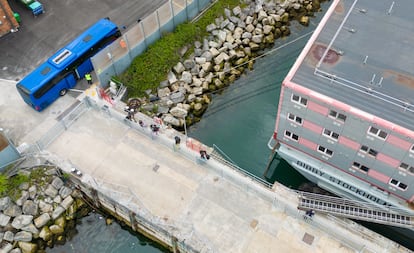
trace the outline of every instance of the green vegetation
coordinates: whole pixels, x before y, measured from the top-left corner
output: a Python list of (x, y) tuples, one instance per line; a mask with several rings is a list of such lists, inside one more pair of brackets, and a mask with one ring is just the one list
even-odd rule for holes
[(149, 47), (144, 53), (134, 59), (130, 67), (124, 73), (117, 77), (122, 83), (128, 87), (128, 93), (129, 97), (145, 97), (145, 91), (149, 89), (153, 90), (159, 85), (161, 81), (165, 80), (168, 73), (172, 66), (176, 65), (180, 59), (179, 50), (185, 46), (192, 47), (194, 41), (199, 40), (201, 41), (203, 37), (207, 35), (206, 29), (207, 25), (214, 23), (215, 19), (224, 14), (224, 8), (232, 9), (240, 4), (240, 0), (219, 0), (211, 6), (196, 22), (192, 23), (187, 22), (179, 25), (173, 33), (164, 34), (162, 38)]
[(32, 170), (29, 176), (25, 174), (18, 174), (10, 177), (5, 174), (0, 174), (0, 197), (8, 196), (14, 200), (16, 200), (20, 197), (21, 191), (19, 187), (21, 184), (26, 182), (30, 185), (34, 185), (41, 186), (45, 185), (46, 183), (50, 181), (52, 176), (45, 174), (46, 168), (37, 168)]
[(28, 177), (24, 175), (16, 175), (12, 177), (9, 178), (9, 177), (3, 174), (0, 174), (0, 197), (8, 196), (12, 198), (13, 199), (18, 199), (20, 196), (20, 191), (19, 187), (22, 183), (30, 181)]

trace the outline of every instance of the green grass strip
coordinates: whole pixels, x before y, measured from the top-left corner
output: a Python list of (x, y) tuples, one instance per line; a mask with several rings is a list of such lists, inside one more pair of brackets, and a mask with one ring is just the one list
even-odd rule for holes
[(135, 58), (127, 70), (116, 78), (120, 80), (128, 89), (128, 97), (144, 97), (146, 90), (150, 89), (154, 91), (159, 86), (160, 82), (166, 80), (167, 75), (171, 68), (181, 60), (178, 53), (180, 49), (187, 45), (192, 46), (196, 40), (202, 41), (203, 37), (207, 35), (206, 29), (207, 25), (214, 23), (215, 19), (224, 15), (224, 8), (232, 9), (241, 3), (239, 0), (218, 0), (194, 23), (187, 22), (179, 25), (173, 33), (164, 34), (162, 38), (153, 44), (142, 54)]

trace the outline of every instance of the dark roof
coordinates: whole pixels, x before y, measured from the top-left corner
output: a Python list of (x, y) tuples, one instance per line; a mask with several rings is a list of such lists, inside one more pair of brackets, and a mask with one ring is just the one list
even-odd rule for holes
[(400, 0), (396, 1), (384, 0), (341, 0), (333, 2), (336, 6), (332, 14), (324, 25), (320, 33), (292, 78), (292, 82), (296, 83), (330, 97), (414, 131), (414, 16), (412, 12), (414, 5), (414, 0)]

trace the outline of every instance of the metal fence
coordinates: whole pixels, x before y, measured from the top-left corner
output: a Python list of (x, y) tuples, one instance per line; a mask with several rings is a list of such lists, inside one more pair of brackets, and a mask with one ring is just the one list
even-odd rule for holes
[(142, 53), (152, 44), (158, 40), (166, 33), (171, 32), (180, 24), (196, 17), (204, 8), (210, 4), (211, 0), (169, 0), (153, 13), (147, 16), (136, 24), (128, 29), (120, 38), (93, 57), (91, 59), (98, 79), (101, 85), (106, 87), (111, 77), (119, 74), (125, 71), (130, 65), (134, 58)]
[(37, 153), (45, 149), (59, 136), (71, 125), (85, 112), (90, 108), (84, 99), (83, 101), (78, 101), (74, 104), (62, 114), (56, 124), (44, 134), (41, 138), (31, 145), (24, 151), (24, 155), (27, 156)]

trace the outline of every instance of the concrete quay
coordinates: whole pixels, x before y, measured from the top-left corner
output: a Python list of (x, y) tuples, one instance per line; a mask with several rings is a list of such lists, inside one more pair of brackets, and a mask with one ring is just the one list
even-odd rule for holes
[[(303, 212), (297, 210), (297, 194), (276, 182), (271, 189), (213, 158), (205, 162), (199, 161), (199, 153), (187, 147), (185, 137), (171, 129), (162, 129), (158, 135), (153, 137), (148, 126), (153, 120), (142, 115), (137, 115), (136, 119), (143, 119), (147, 126), (143, 128), (135, 123), (124, 120), (124, 115), (122, 102), (113, 107), (98, 98), (92, 87), (84, 92), (77, 100), (67, 97), (57, 102), (41, 114), (29, 111), (17, 111), (11, 112), (0, 102), (0, 127), (4, 124), (8, 127), (25, 123), (11, 117), (27, 116), (33, 127), (30, 132), (24, 127), (25, 134), (10, 130), (11, 134), (18, 143), (32, 144), (39, 140), (50, 140), (42, 151), (34, 156), (39, 161), (45, 158), (69, 173), (74, 166), (84, 173), (79, 179), (85, 184), (116, 201), (131, 211), (146, 217), (148, 221), (171, 232), (176, 240), (191, 249), (183, 252), (257, 252), (261, 253), (272, 252), (410, 252), (409, 250), (353, 222), (320, 214), (316, 214), (311, 220), (303, 219)], [(19, 100), (14, 100), (14, 110), (32, 110), (21, 105)], [(181, 138), (180, 150), (174, 150), (174, 138), (178, 134)], [(71, 118), (70, 124), (64, 125), (64, 131), (56, 131), (62, 127), (61, 122)], [(63, 108), (75, 108), (76, 115)], [(31, 120), (30, 117), (41, 117), (43, 121)], [(175, 242), (158, 238), (168, 245)], [(5, 119), (6, 112), (10, 118)]]

